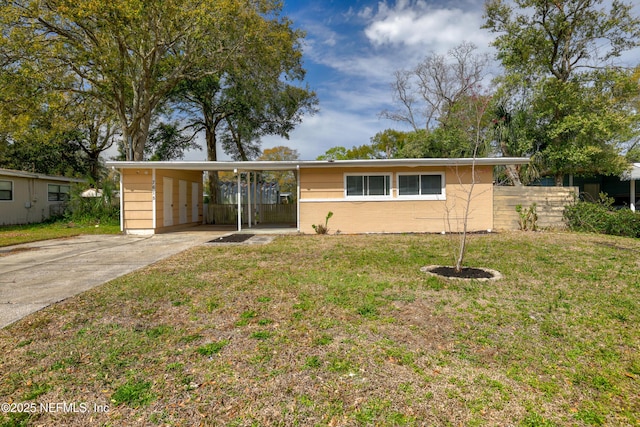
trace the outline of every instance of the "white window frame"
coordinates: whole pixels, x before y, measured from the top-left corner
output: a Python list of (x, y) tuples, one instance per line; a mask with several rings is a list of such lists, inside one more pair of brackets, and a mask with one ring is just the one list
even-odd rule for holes
[[(396, 178), (397, 198), (400, 200), (446, 200), (446, 191), (445, 172), (400, 172), (396, 174)], [(400, 193), (400, 176), (424, 176), (426, 175), (437, 175), (441, 177), (441, 190), (440, 194), (430, 194), (402, 195)], [(421, 185), (419, 185), (419, 191), (421, 191)]]
[(15, 186), (14, 181), (10, 180), (6, 180), (2, 179), (0, 182), (8, 182), (11, 186), (10, 192), (11, 194), (11, 198), (9, 199), (0, 199), (0, 203), (3, 202), (13, 202), (15, 198), (15, 194), (14, 196), (15, 190)]
[[(393, 199), (394, 186), (393, 185), (393, 174), (389, 172), (363, 172), (361, 173), (344, 173), (343, 181), (344, 185), (344, 195), (345, 199), (349, 200), (372, 201), (385, 200), (385, 201)], [(368, 177), (375, 176), (384, 176), (388, 180), (389, 186), (389, 194), (385, 195), (362, 195), (356, 196), (347, 194), (347, 178), (353, 176), (357, 176), (361, 177), (368, 176)]]

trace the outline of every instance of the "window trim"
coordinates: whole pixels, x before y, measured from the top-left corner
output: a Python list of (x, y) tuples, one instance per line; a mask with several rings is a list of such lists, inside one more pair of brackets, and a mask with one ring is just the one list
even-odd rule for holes
[[(446, 189), (445, 172), (430, 172), (400, 172), (396, 173), (396, 177), (397, 199), (402, 200), (435, 200), (437, 201), (446, 200)], [(401, 176), (423, 176), (426, 175), (437, 175), (441, 177), (441, 194), (431, 194), (401, 195), (400, 192), (400, 185), (399, 181)], [(421, 185), (419, 185), (419, 191), (421, 191)]]
[[(389, 172), (374, 172), (368, 171), (366, 172), (349, 172), (343, 174), (344, 196), (346, 200), (375, 201), (382, 200), (387, 201), (393, 199), (394, 187), (393, 173)], [(385, 195), (360, 195), (356, 196), (347, 194), (348, 187), (347, 186), (347, 178), (353, 176), (358, 176), (362, 177), (367, 176), (384, 176), (388, 180), (389, 186), (389, 194)]]
[(13, 202), (15, 199), (15, 194), (14, 196), (15, 190), (15, 184), (13, 180), (10, 180), (0, 179), (0, 182), (6, 182), (10, 183), (11, 187), (10, 192), (10, 198), (8, 199), (0, 199), (0, 202)]

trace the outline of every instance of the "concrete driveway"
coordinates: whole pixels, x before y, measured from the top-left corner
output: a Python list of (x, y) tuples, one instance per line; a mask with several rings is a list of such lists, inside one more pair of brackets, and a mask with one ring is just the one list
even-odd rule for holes
[(197, 229), (197, 231), (186, 231), (148, 236), (105, 235), (81, 236), (72, 238), (51, 240), (0, 248), (0, 329), (22, 318), (51, 304), (58, 302), (123, 275), (195, 246), (204, 243), (229, 232)]

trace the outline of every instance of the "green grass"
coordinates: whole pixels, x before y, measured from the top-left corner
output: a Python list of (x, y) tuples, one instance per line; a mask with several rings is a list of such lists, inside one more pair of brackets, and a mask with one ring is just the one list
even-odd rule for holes
[(496, 269), (505, 276), (500, 282), (445, 281), (419, 272), (423, 265), (446, 264), (451, 259), (447, 235), (286, 236), (264, 246), (198, 247), (38, 312), (0, 332), (0, 402), (83, 402), (108, 407), (108, 411), (82, 414), (0, 414), (0, 425), (155, 425), (448, 426), (628, 426), (640, 423), (640, 240), (596, 235), (546, 232), (479, 235), (471, 237), (466, 264)]
[(8, 226), (0, 226), (0, 247), (51, 239), (71, 237), (83, 234), (116, 234), (120, 233), (120, 227), (118, 223), (110, 224), (82, 224), (61, 221), (61, 222)]

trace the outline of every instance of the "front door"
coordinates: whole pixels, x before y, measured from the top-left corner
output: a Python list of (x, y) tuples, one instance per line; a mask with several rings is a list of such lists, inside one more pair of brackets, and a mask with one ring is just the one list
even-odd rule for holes
[(163, 226), (167, 227), (173, 225), (173, 178), (163, 177)]

